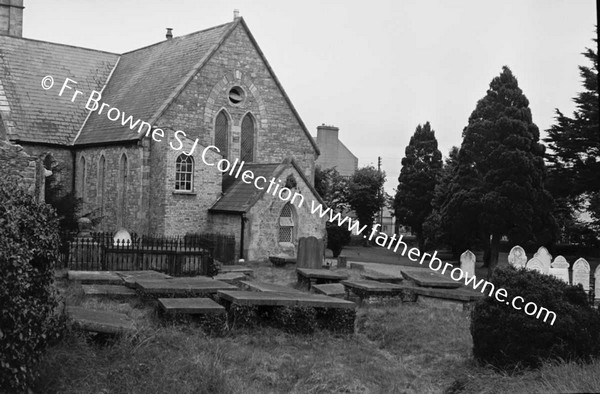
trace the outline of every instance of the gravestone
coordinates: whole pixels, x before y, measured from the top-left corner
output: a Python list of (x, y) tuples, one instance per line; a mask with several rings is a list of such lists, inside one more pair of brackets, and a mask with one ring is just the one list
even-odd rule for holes
[(525, 252), (523, 248), (517, 245), (511, 249), (508, 258), (508, 263), (516, 268), (521, 268), (526, 266), (527, 261), (527, 257)]
[(600, 299), (600, 266), (599, 264), (596, 268), (594, 276), (595, 276), (595, 299), (598, 300)]
[(116, 246), (120, 246), (131, 245), (131, 237), (128, 231), (122, 228), (118, 230), (115, 234), (113, 238), (114, 242), (112, 243)]
[(559, 255), (554, 260), (551, 265), (550, 274), (566, 283), (570, 283), (569, 276), (568, 267), (569, 269), (569, 264), (564, 257)]
[(552, 260), (552, 257), (548, 251), (545, 247), (541, 246), (536, 253), (535, 253), (533, 257), (536, 258), (542, 262), (543, 266), (543, 273), (548, 274), (549, 274), (550, 269)]
[(590, 267), (587, 261), (583, 258), (579, 258), (573, 265), (573, 285), (582, 284), (584, 290), (588, 291), (590, 288)]
[(544, 265), (538, 258), (534, 257), (528, 261), (526, 265), (526, 269), (531, 270), (535, 270), (541, 273), (544, 273)]
[(460, 257), (460, 267), (464, 273), (471, 277), (475, 276), (475, 269), (476, 257), (470, 250), (466, 250)]
[(310, 237), (303, 237), (299, 239), (297, 261), (297, 268), (310, 268), (321, 269), (322, 267), (324, 255), (324, 243), (322, 239), (318, 239), (312, 236)]

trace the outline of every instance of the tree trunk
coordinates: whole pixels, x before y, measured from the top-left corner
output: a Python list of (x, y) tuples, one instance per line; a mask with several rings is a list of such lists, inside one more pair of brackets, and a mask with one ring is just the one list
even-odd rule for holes
[(483, 263), (483, 267), (489, 267), (490, 265), (490, 261), (491, 251), (490, 242), (487, 242), (484, 248)]
[(494, 270), (498, 264), (499, 248), (500, 241), (501, 235), (495, 232), (492, 236), (490, 244), (490, 260), (488, 270), (488, 279), (490, 278)]

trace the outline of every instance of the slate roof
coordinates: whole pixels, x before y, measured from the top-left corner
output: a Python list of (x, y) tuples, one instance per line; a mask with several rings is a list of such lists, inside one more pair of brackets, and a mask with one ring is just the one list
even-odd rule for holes
[[(235, 21), (205, 30), (163, 41), (153, 45), (123, 54), (102, 96), (101, 101), (117, 108), (127, 116), (132, 115), (134, 123), (137, 118), (152, 124), (175, 96), (193, 76), (239, 22)], [(120, 141), (140, 138), (137, 132), (121, 125), (120, 121), (110, 121), (104, 113), (98, 115), (96, 110), (89, 118), (76, 141), (75, 145)]]
[[(258, 189), (253, 183), (248, 184), (242, 181), (241, 176), (230, 181), (230, 186), (225, 190), (224, 195), (208, 210), (212, 212), (243, 213), (247, 213), (266, 192), (267, 186), (262, 190)], [(310, 181), (306, 178), (302, 170), (293, 159), (288, 158), (281, 163), (260, 164), (254, 163), (245, 163), (242, 171), (249, 170), (253, 172), (255, 179), (261, 176), (267, 179), (267, 183), (272, 178), (278, 179), (282, 172), (287, 168), (291, 166), (293, 167), (320, 204), (326, 205), (312, 185)]]
[[(10, 140), (48, 143), (66, 145), (71, 143), (82, 125), (89, 111), (84, 108), (84, 103), (70, 102), (73, 91), (68, 91), (61, 96), (57, 95), (66, 77), (76, 81), (78, 90), (89, 92), (101, 89), (120, 55), (111, 53), (40, 41), (1, 35), (0, 40), (0, 114)], [(49, 74), (55, 78), (54, 87), (47, 91), (41, 88), (41, 79)]]

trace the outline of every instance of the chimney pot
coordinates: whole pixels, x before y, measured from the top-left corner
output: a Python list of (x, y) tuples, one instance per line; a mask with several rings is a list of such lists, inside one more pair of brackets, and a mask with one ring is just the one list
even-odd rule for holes
[(173, 38), (172, 30), (174, 29), (170, 28), (166, 28), (167, 32), (166, 35), (166, 39), (170, 40), (171, 39)]
[(238, 9), (234, 9), (233, 13), (234, 17), (234, 21), (235, 20), (239, 19), (239, 11)]

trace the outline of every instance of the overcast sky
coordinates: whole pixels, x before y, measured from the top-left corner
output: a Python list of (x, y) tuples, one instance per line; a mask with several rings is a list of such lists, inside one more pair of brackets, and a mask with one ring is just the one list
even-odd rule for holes
[(25, 0), (23, 37), (121, 53), (164, 40), (166, 27), (173, 27), (175, 37), (231, 21), (234, 8), (239, 10), (310, 132), (316, 136), (316, 127), (323, 123), (340, 127), (340, 140), (359, 158), (359, 166), (377, 163), (377, 157), (381, 155), (387, 176), (386, 192), (391, 193), (396, 186), (405, 147), (418, 124), (430, 120), (445, 158), (452, 145), (460, 146), (462, 131), (478, 100), (484, 96), (491, 80), (500, 73), (504, 64), (511, 68), (530, 103), (534, 121), (543, 132), (553, 123), (554, 107), (570, 114), (575, 109), (571, 100), (582, 88), (577, 65), (587, 64), (581, 53), (585, 47), (593, 47), (596, 21), (596, 2), (592, 0), (430, 0), (352, 0), (338, 1), (316, 0), (161, 0)]

